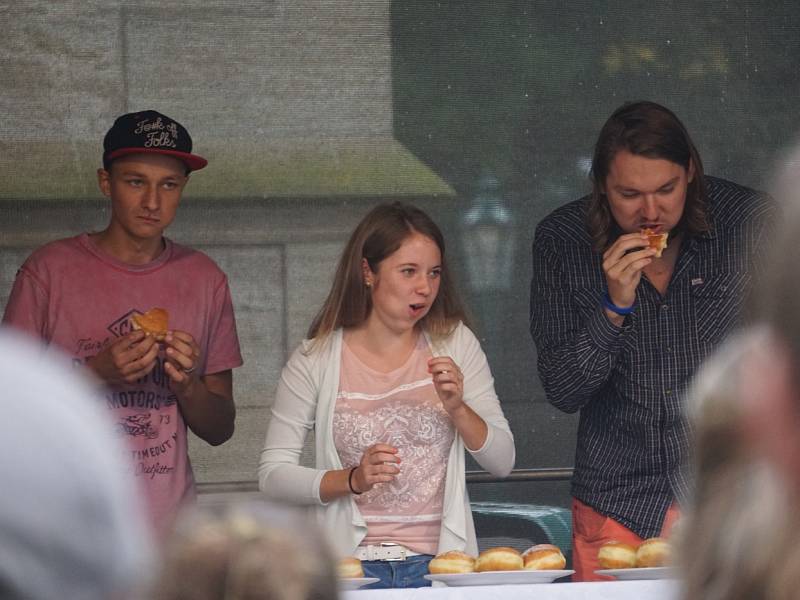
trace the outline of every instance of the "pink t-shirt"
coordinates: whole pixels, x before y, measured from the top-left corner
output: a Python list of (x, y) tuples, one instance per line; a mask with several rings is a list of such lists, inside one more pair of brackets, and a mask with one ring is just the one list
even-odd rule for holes
[[(76, 365), (82, 365), (92, 356), (131, 330), (131, 316), (154, 307), (164, 307), (170, 314), (169, 328), (190, 333), (201, 348), (200, 374), (210, 374), (234, 368), (242, 364), (231, 299), (226, 276), (207, 255), (167, 240), (165, 249), (157, 259), (146, 265), (134, 266), (123, 263), (99, 250), (87, 234), (47, 244), (33, 253), (19, 270), (3, 318), (4, 323), (23, 330), (66, 352)], [(194, 497), (194, 480), (187, 452), (186, 426), (163, 365), (163, 350), (152, 372), (133, 384), (109, 387), (105, 395), (107, 408), (112, 412), (118, 434), (129, 442), (131, 471), (142, 488), (154, 525), (159, 531), (168, 526), (180, 504)]]
[(369, 530), (362, 544), (399, 543), (419, 553), (436, 554), (440, 531), (448, 455), (454, 438), (454, 428), (436, 393), (427, 365), (432, 353), (421, 335), (417, 345), (404, 365), (388, 373), (381, 373), (365, 365), (344, 343), (342, 349), (340, 382), (333, 422), (334, 442), (344, 467), (358, 465), (365, 449), (377, 443), (385, 443), (396, 447), (401, 460), (399, 475), (390, 484), (378, 484), (371, 490), (354, 498)]

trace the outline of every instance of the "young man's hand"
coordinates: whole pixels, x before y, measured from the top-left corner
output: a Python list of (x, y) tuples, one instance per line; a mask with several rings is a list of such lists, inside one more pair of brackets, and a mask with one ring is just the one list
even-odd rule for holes
[(199, 365), (200, 357), (200, 349), (192, 335), (186, 332), (176, 330), (167, 332), (164, 342), (166, 347), (166, 359), (164, 368), (172, 382), (172, 389), (177, 392), (185, 392), (198, 377), (196, 370)]
[(136, 330), (119, 339), (87, 361), (87, 366), (103, 381), (108, 384), (132, 383), (138, 379), (148, 374), (155, 367), (159, 346), (155, 339), (142, 331)]

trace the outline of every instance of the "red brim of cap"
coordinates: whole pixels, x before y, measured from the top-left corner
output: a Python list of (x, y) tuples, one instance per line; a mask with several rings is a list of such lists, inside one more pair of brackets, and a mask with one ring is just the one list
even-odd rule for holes
[(158, 148), (149, 148), (133, 147), (131, 148), (121, 148), (116, 150), (108, 155), (107, 160), (113, 160), (125, 156), (135, 154), (160, 154), (170, 156), (178, 159), (185, 163), (190, 170), (194, 171), (202, 169), (209, 164), (207, 160), (197, 155), (178, 151)]

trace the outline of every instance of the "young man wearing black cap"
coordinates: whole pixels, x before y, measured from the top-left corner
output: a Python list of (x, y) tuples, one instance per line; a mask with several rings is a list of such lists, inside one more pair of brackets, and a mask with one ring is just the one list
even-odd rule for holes
[[(2, 322), (23, 330), (71, 355), (75, 364), (84, 365), (107, 385), (106, 402), (116, 422), (118, 433), (130, 443), (133, 473), (141, 484), (148, 511), (157, 530), (168, 526), (180, 504), (194, 497), (194, 482), (187, 451), (186, 427), (213, 446), (223, 443), (233, 435), (235, 412), (232, 389), (232, 369), (242, 364), (227, 277), (207, 255), (172, 242), (162, 234), (174, 218), (190, 172), (205, 167), (208, 161), (192, 153), (191, 137), (179, 123), (153, 110), (119, 116), (104, 138), (103, 168), (98, 170), (99, 188), (111, 201), (111, 220), (104, 230), (53, 242), (35, 251), (19, 269)], [(133, 321), (155, 306), (166, 310), (170, 320), (163, 340), (136, 328)]]

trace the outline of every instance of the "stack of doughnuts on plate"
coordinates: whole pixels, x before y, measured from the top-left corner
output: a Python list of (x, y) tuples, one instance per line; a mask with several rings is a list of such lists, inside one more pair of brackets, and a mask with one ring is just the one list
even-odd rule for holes
[(598, 551), (598, 562), (603, 569), (621, 569), (655, 567), (662, 567), (668, 565), (670, 558), (670, 545), (665, 539), (658, 537), (646, 539), (636, 547), (632, 545), (614, 540), (604, 543)]

